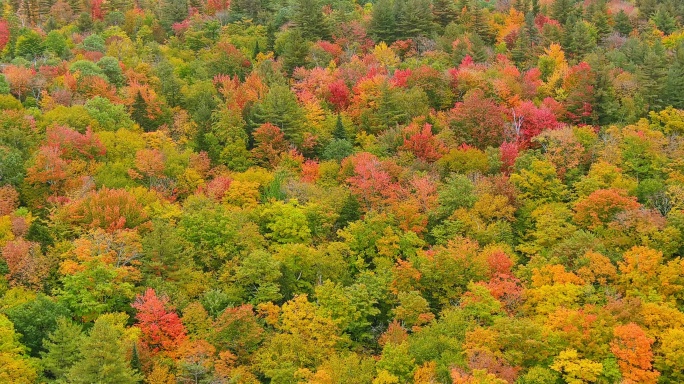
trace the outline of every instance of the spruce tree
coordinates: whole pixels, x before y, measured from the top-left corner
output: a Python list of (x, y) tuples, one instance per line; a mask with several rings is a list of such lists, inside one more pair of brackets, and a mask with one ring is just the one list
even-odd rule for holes
[(433, 2), (432, 13), (434, 22), (443, 28), (447, 25), (455, 20), (456, 16), (456, 12), (453, 0), (434, 0)]
[(390, 44), (396, 40), (395, 19), (393, 0), (380, 0), (373, 5), (372, 17), (369, 28), (369, 32), (374, 38), (376, 42), (383, 42)]
[(614, 16), (614, 29), (622, 35), (627, 36), (632, 32), (633, 28), (631, 21), (628, 15), (623, 11), (625, 10), (621, 10)]
[(575, 0), (556, 0), (552, 5), (551, 10), (551, 14), (552, 18), (558, 21), (563, 25), (567, 24), (569, 20), (574, 13), (575, 9)]
[(679, 48), (674, 52), (674, 62), (669, 67), (664, 89), (665, 101), (665, 106), (670, 105), (678, 109), (684, 109), (684, 44), (680, 44)]
[(80, 352), (82, 356), (69, 371), (68, 376), (70, 382), (76, 384), (106, 383), (131, 384), (137, 383), (140, 378), (131, 367), (126, 355), (126, 349), (123, 343), (125, 329), (124, 325), (127, 315), (119, 313), (103, 314), (96, 321), (88, 336), (80, 345)]
[(338, 112), (335, 128), (333, 132), (333, 137), (337, 139), (347, 139), (347, 135), (341, 117), (341, 116)]
[(147, 104), (144, 99), (140, 91), (138, 91), (135, 98), (134, 102), (131, 108), (131, 118), (140, 125), (141, 128), (146, 132), (150, 132), (154, 130), (154, 124), (153, 120), (149, 118)]
[(80, 326), (65, 318), (60, 318), (57, 322), (57, 327), (43, 342), (46, 352), (42, 353), (41, 364), (45, 371), (46, 375), (57, 380), (61, 380), (65, 379), (68, 372), (75, 363), (81, 359), (81, 345), (84, 338)]
[(330, 34), (328, 26), (322, 12), (322, 4), (317, 0), (296, 0), (294, 7), (294, 14), (292, 20), (297, 28), (300, 30), (302, 35), (305, 39), (314, 41), (328, 38)]
[(651, 20), (652, 20), (659, 30), (663, 32), (668, 35), (675, 31), (677, 27), (675, 18), (662, 6), (653, 16)]

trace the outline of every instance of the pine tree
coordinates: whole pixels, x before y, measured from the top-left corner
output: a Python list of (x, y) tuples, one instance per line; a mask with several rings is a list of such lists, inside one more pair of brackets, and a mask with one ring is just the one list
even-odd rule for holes
[(575, 0), (556, 0), (552, 5), (551, 10), (551, 14), (552, 18), (558, 21), (563, 25), (567, 24), (571, 16), (573, 16), (575, 9)]
[(623, 11), (625, 10), (621, 10), (615, 15), (614, 20), (615, 24), (614, 29), (622, 35), (627, 36), (632, 32), (633, 28), (631, 21), (628, 15)]
[(431, 9), (431, 5), (429, 0), (395, 0), (394, 12), (396, 23), (396, 34), (398, 39), (407, 39), (422, 36), (430, 36), (433, 28)]
[(662, 6), (653, 16), (651, 19), (658, 28), (658, 29), (668, 35), (675, 31), (677, 27), (675, 18)]
[(82, 342), (84, 338), (82, 332), (81, 327), (65, 318), (60, 318), (57, 323), (57, 328), (48, 336), (44, 342), (44, 346), (47, 350), (42, 355), (41, 363), (47, 375), (57, 380), (65, 379), (68, 372), (75, 363), (81, 359), (81, 354), (80, 350)]
[(255, 44), (252, 55), (252, 59), (256, 59), (256, 58), (261, 51), (258, 39), (255, 43)]
[(678, 109), (684, 109), (684, 43), (675, 51), (674, 58), (674, 62), (669, 67), (664, 89), (665, 105), (670, 105)]
[(581, 58), (592, 50), (596, 45), (596, 44), (586, 23), (586, 22), (579, 20), (573, 25), (570, 35), (570, 41), (567, 48), (577, 59)]
[(598, 33), (598, 37), (599, 41), (600, 41), (611, 32), (611, 27), (609, 21), (608, 15), (604, 12), (596, 12), (592, 18), (592, 22), (596, 28)]
[(528, 53), (530, 48), (531, 42), (528, 34), (526, 29), (522, 29), (518, 37), (512, 50), (512, 57), (514, 61), (519, 67), (524, 68), (524, 65), (528, 58)]
[(645, 100), (650, 110), (657, 110), (662, 108), (664, 103), (664, 98), (663, 89), (665, 84), (663, 80), (668, 75), (665, 49), (659, 41), (651, 47), (646, 54), (643, 65), (640, 66), (639, 78), (641, 87), (641, 93)]
[(335, 128), (333, 132), (333, 137), (337, 139), (347, 139), (347, 135), (341, 117), (341, 116), (338, 112)]
[(318, 0), (296, 0), (294, 7), (294, 14), (292, 20), (297, 28), (300, 30), (302, 35), (305, 39), (314, 41), (328, 38), (330, 34), (329, 29), (323, 14), (321, 4)]
[(536, 16), (540, 13), (541, 9), (540, 10), (540, 5), (539, 0), (532, 0), (531, 5), (533, 15)]
[(147, 108), (147, 104), (144, 99), (140, 91), (137, 92), (134, 102), (131, 108), (131, 118), (141, 126), (145, 132), (150, 132), (154, 130), (154, 122), (150, 119)]
[(133, 384), (138, 382), (140, 378), (132, 369), (126, 356), (126, 350), (123, 342), (125, 329), (124, 325), (127, 315), (120, 313), (103, 314), (96, 320), (87, 338), (81, 343), (80, 350), (82, 356), (69, 371), (68, 376), (70, 382), (76, 384), (107, 383)]
[(477, 35), (481, 38), (484, 43), (489, 44), (493, 44), (494, 40), (494, 35), (490, 26), (487, 21), (486, 17), (483, 10), (474, 2), (470, 8), (471, 12), (472, 22), (473, 29)]
[(434, 22), (443, 28), (451, 22), (455, 21), (456, 17), (456, 12), (453, 0), (434, 0), (433, 2), (432, 13)]
[(389, 45), (396, 40), (395, 20), (394, 6), (392, 0), (380, 0), (373, 5), (372, 17), (369, 28), (369, 32), (374, 38), (376, 42), (385, 42)]

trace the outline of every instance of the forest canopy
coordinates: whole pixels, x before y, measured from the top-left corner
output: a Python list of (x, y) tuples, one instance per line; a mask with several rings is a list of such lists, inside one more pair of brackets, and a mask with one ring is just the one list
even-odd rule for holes
[(684, 383), (684, 2), (675, 0), (24, 0), (4, 0), (0, 24), (0, 383), (64, 383), (483, 384)]

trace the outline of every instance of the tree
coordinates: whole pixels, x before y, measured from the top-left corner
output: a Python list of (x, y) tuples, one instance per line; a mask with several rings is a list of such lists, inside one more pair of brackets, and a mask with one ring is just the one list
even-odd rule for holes
[(33, 300), (12, 308), (6, 312), (7, 317), (13, 322), (17, 331), (22, 335), (21, 340), (24, 345), (28, 347), (32, 356), (37, 357), (46, 349), (43, 340), (58, 327), (58, 319), (69, 315), (69, 311), (65, 307), (54, 301), (44, 295), (40, 294)]
[(256, 163), (271, 168), (275, 168), (280, 161), (281, 157), (287, 150), (287, 142), (280, 128), (270, 123), (264, 123), (253, 132), (253, 136), (255, 144), (251, 152), (252, 157), (256, 160)]
[(42, 55), (45, 50), (42, 37), (33, 31), (28, 31), (17, 38), (15, 49), (16, 55), (24, 57), (30, 60), (34, 60), (38, 57)]
[(644, 331), (637, 325), (633, 323), (628, 324), (616, 326), (614, 330), (615, 338), (611, 343), (611, 350), (618, 359), (618, 363), (624, 379), (629, 382), (640, 383), (657, 383), (660, 372), (653, 370), (652, 364), (653, 356), (651, 349), (651, 344), (655, 341), (648, 337)]
[(145, 132), (149, 132), (154, 131), (156, 127), (154, 123), (149, 114), (147, 104), (140, 91), (139, 90), (136, 94), (134, 101), (131, 107), (131, 118), (141, 126)]
[(0, 314), (0, 381), (8, 383), (25, 384), (30, 384), (36, 382), (38, 376), (35, 368), (32, 363), (24, 353), (26, 348), (19, 342), (19, 336), (15, 333), (13, 324), (4, 315)]
[(137, 383), (140, 379), (130, 366), (127, 356), (126, 331), (124, 326), (127, 316), (121, 313), (109, 313), (98, 317), (88, 335), (81, 345), (80, 350), (82, 358), (73, 365), (67, 376), (72, 383), (96, 383), (103, 382), (111, 383), (132, 384)]
[(396, 21), (395, 16), (393, 2), (392, 0), (380, 0), (373, 4), (372, 16), (369, 28), (370, 34), (375, 38), (376, 42), (384, 42), (390, 44), (396, 40), (396, 34), (395, 25)]
[(454, 2), (449, 0), (435, 0), (433, 2), (432, 13), (434, 21), (443, 28), (456, 19), (456, 12)]
[(327, 39), (329, 36), (329, 30), (321, 8), (322, 4), (317, 0), (296, 0), (293, 7), (293, 15), (292, 20), (297, 28), (301, 31), (302, 37), (308, 40), (312, 40)]
[(640, 206), (635, 197), (627, 196), (619, 190), (605, 190), (601, 189), (594, 192), (585, 198), (577, 202), (575, 206), (575, 222), (588, 228), (593, 230), (606, 225), (611, 221), (615, 219), (619, 213), (629, 210), (637, 209)]
[(597, 380), (603, 369), (603, 364), (580, 358), (576, 350), (572, 349), (566, 349), (558, 355), (551, 366), (552, 369), (562, 374), (563, 377), (568, 384), (579, 384), (595, 382)]
[(222, 351), (229, 350), (237, 356), (240, 361), (246, 361), (251, 353), (255, 351), (262, 340), (263, 329), (258, 322), (251, 305), (246, 304), (232, 308), (226, 308), (216, 320), (213, 325), (210, 340), (217, 349)]
[(449, 113), (449, 123), (455, 134), (464, 142), (482, 149), (488, 146), (494, 146), (498, 147), (503, 141), (504, 137), (504, 130), (507, 123), (505, 109), (499, 106), (493, 101), (485, 97), (484, 92), (478, 89), (467, 94), (462, 102), (458, 102)]
[(177, 315), (168, 304), (168, 298), (164, 297), (159, 298), (153, 289), (148, 288), (143, 295), (138, 295), (132, 306), (137, 310), (136, 317), (138, 321), (138, 326), (142, 332), (142, 344), (147, 348), (154, 353), (161, 352), (170, 352), (175, 350), (182, 343), (186, 336), (185, 328)]
[(629, 36), (633, 29), (631, 21), (629, 17), (624, 10), (620, 10), (614, 17), (614, 27), (616, 31), (625, 36)]
[(80, 349), (84, 340), (84, 336), (80, 326), (65, 318), (59, 318), (56, 323), (56, 328), (47, 337), (43, 343), (45, 350), (42, 354), (41, 363), (48, 376), (56, 380), (64, 380), (71, 367), (82, 358)]

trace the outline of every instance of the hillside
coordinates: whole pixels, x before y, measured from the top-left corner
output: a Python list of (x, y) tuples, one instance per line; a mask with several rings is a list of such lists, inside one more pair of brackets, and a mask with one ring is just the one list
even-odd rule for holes
[(3, 2), (0, 35), (0, 383), (202, 384), (433, 384), (684, 383), (684, 1), (678, 0), (323, 0), (14, 0)]

